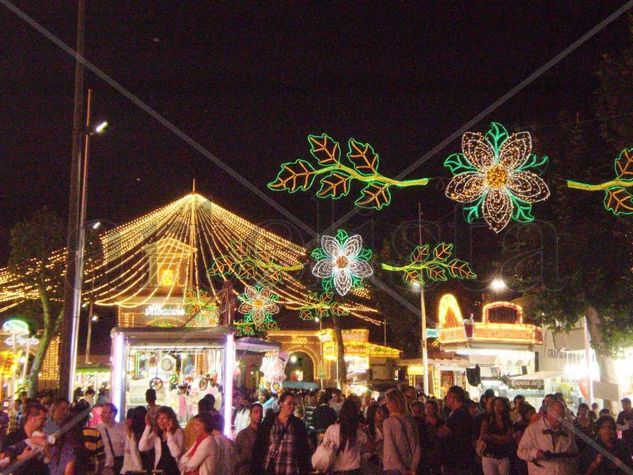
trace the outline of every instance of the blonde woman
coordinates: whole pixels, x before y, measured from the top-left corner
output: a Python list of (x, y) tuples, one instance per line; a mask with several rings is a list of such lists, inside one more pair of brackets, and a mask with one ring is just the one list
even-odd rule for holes
[(406, 401), (404, 395), (400, 390), (392, 389), (386, 393), (386, 405), (389, 412), (389, 417), (383, 421), (383, 473), (390, 474), (399, 474), (414, 475), (421, 458), (421, 451), (417, 426), (416, 422), (408, 412)]

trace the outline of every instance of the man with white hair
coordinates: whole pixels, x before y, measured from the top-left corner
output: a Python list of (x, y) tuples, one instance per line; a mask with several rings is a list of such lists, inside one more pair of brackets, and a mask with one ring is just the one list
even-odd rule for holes
[(528, 475), (573, 475), (577, 473), (576, 460), (578, 453), (574, 435), (564, 424), (565, 406), (561, 401), (555, 400), (547, 409), (545, 414), (537, 421), (528, 426), (519, 444), (517, 453), (520, 458), (528, 462)]

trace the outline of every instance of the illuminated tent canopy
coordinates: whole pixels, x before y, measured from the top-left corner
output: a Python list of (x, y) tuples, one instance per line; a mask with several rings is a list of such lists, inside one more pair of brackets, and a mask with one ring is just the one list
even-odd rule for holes
[[(308, 251), (302, 247), (236, 215), (195, 192), (165, 206), (129, 222), (98, 234), (98, 245), (86, 254), (82, 299), (103, 306), (115, 306), (121, 310), (141, 309), (146, 317), (155, 317), (153, 325), (173, 326), (189, 321), (192, 315), (203, 316), (196, 326), (214, 326), (216, 322), (223, 281), (230, 279), (235, 282), (233, 293), (237, 295), (246, 284), (264, 283), (279, 295), (279, 306), (300, 310), (311, 303), (313, 296), (306, 285), (316, 284), (305, 266), (309, 262)], [(36, 288), (25, 276), (34, 274), (38, 262), (24, 262), (18, 269), (0, 268), (0, 313), (26, 300), (38, 298)], [(369, 303), (369, 291), (356, 288), (341, 306), (348, 313), (374, 323), (377, 312)], [(45, 266), (63, 266), (65, 249), (54, 253)]]

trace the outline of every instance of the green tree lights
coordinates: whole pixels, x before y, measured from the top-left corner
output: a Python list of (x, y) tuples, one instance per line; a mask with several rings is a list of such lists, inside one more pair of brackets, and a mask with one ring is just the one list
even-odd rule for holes
[(350, 138), (347, 143), (348, 150), (346, 155), (349, 165), (342, 162), (340, 144), (324, 133), (320, 135), (308, 135), (311, 156), (316, 160), (316, 164), (303, 159), (282, 163), (276, 179), (267, 185), (271, 191), (286, 191), (290, 193), (309, 190), (319, 176), (320, 187), (316, 194), (319, 198), (336, 200), (350, 193), (352, 181), (357, 181), (365, 184), (355, 202), (358, 207), (380, 210), (391, 203), (391, 187), (406, 187), (423, 186), (430, 182), (428, 178), (408, 180), (398, 180), (387, 177), (378, 172), (380, 158), (371, 145)]

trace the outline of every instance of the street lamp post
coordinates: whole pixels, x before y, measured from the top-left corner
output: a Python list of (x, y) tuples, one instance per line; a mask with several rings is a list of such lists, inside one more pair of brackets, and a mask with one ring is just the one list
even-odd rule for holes
[(103, 122), (95, 126), (92, 125), (92, 90), (88, 89), (86, 104), (85, 124), (81, 135), (84, 152), (79, 154), (79, 176), (77, 220), (77, 236), (74, 245), (75, 253), (69, 245), (69, 257), (71, 261), (67, 268), (67, 279), (66, 288), (70, 283), (72, 286), (69, 293), (64, 292), (64, 313), (62, 325), (62, 355), (60, 381), (62, 392), (66, 392), (68, 399), (72, 401), (74, 388), (77, 361), (82, 287), (83, 276), (86, 227), (87, 199), (89, 154), (90, 139), (93, 134), (103, 132), (107, 126), (108, 122)]
[(429, 396), (428, 364), (427, 336), (426, 335), (426, 323), (427, 317), (426, 313), (425, 298), (424, 285), (417, 282), (413, 284), (413, 288), (419, 289), (420, 293), (420, 302), (421, 324), (421, 348), (423, 372), (423, 390), (425, 395)]
[[(425, 396), (429, 396), (428, 365), (427, 338), (426, 337), (426, 312), (425, 301), (424, 282), (416, 282), (416, 283), (420, 290), (420, 300), (421, 322), (421, 347), (423, 371), (423, 389)], [(421, 203), (418, 201), (418, 224), (419, 244), (422, 245), (422, 218)]]
[(94, 303), (92, 300), (89, 307), (88, 318), (88, 326), (86, 342), (85, 361), (86, 364), (90, 364), (91, 339), (92, 333), (92, 324), (98, 322), (99, 318), (97, 315), (93, 315), (93, 307)]

